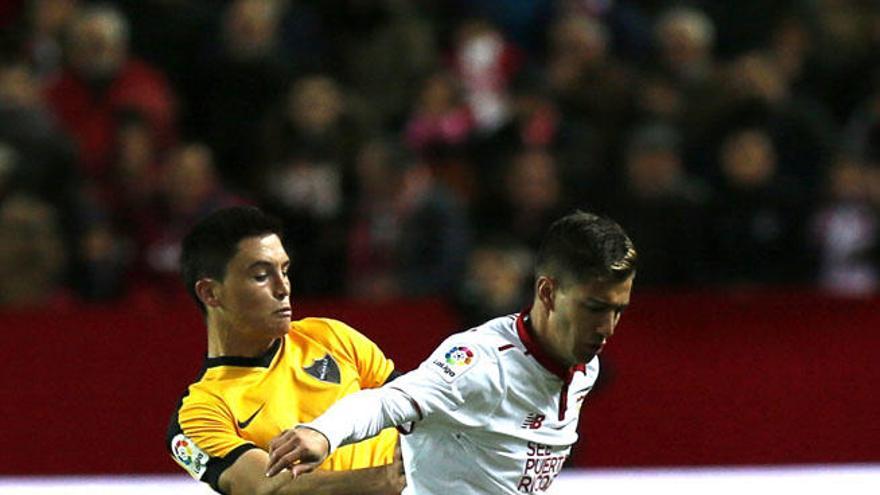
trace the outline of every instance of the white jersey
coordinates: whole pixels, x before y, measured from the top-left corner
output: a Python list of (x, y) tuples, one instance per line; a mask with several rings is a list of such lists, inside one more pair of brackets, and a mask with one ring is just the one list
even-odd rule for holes
[[(415, 420), (412, 430), (400, 438), (408, 485), (403, 494), (502, 494), (537, 493), (546, 491), (560, 470), (578, 436), (576, 429), (581, 405), (598, 376), (599, 366), (597, 358), (568, 370), (559, 369), (532, 340), (528, 322), (519, 314), (491, 320), (474, 329), (451, 336), (418, 368), (389, 383), (383, 389), (350, 395), (332, 407), (335, 412), (306, 425), (325, 433), (332, 447), (364, 438), (383, 426)], [(368, 419), (377, 409), (382, 411)]]

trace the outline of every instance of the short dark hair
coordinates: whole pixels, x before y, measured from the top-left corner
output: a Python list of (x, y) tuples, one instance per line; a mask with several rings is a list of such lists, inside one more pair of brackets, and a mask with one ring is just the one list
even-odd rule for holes
[(227, 265), (238, 251), (238, 245), (243, 239), (271, 234), (282, 236), (282, 225), (277, 219), (252, 206), (237, 206), (218, 210), (198, 222), (183, 239), (180, 262), (181, 276), (187, 291), (196, 302), (203, 313), (207, 310), (195, 292), (195, 283), (202, 278), (211, 278), (222, 281), (226, 274)]
[(571, 281), (581, 283), (594, 280), (623, 281), (636, 272), (637, 252), (631, 240), (622, 228), (614, 221), (605, 217), (578, 210), (554, 222), (543, 240), (536, 259), (536, 276), (545, 275), (553, 277), (564, 283)]

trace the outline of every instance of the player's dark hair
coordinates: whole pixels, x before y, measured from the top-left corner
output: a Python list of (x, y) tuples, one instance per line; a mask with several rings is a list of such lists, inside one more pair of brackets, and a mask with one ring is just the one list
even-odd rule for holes
[(203, 278), (210, 278), (220, 281), (224, 279), (228, 263), (237, 253), (239, 244), (243, 239), (271, 234), (282, 236), (282, 225), (277, 219), (252, 206), (236, 206), (215, 211), (196, 224), (182, 241), (181, 259), (180, 263), (183, 282), (190, 296), (195, 300), (202, 312), (206, 314), (206, 308), (197, 295), (195, 289), (196, 282)]
[(536, 259), (536, 276), (544, 275), (554, 277), (562, 283), (571, 281), (582, 283), (595, 280), (622, 282), (636, 272), (637, 252), (630, 238), (618, 224), (608, 218), (578, 210), (554, 222), (544, 238)]

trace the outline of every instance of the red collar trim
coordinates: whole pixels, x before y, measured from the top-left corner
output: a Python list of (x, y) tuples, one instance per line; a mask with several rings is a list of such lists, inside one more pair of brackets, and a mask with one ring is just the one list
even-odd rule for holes
[(543, 367), (558, 377), (566, 383), (570, 382), (575, 370), (584, 367), (584, 365), (577, 365), (568, 370), (562, 367), (549, 356), (534, 338), (534, 329), (528, 317), (529, 307), (518, 315), (516, 322), (518, 335), (527, 350), (538, 362)]

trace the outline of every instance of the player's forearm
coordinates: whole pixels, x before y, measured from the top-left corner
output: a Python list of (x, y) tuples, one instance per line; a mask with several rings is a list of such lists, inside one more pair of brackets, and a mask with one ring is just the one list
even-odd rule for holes
[[(302, 494), (317, 495), (380, 495), (399, 494), (404, 486), (396, 484), (398, 479), (389, 470), (396, 469), (395, 465), (383, 466), (345, 471), (317, 471), (299, 476), (280, 486), (270, 493), (278, 495), (298, 495)], [(285, 471), (278, 476), (289, 476)]]
[(270, 477), (265, 475), (269, 461), (269, 454), (261, 449), (251, 449), (242, 455), (219, 476), (218, 485), (221, 491), (230, 495), (287, 495), (310, 494), (342, 495), (355, 494), (383, 495), (400, 493), (405, 483), (402, 462), (398, 459), (389, 465), (346, 471), (318, 471), (293, 477), (289, 471), (282, 472)]
[(353, 443), (375, 436), (385, 428), (400, 425), (420, 419), (418, 410), (411, 399), (401, 391), (390, 387), (385, 387), (380, 389), (364, 390), (347, 396), (334, 404), (312, 422), (302, 425), (320, 432), (328, 439), (331, 452), (341, 445)]

